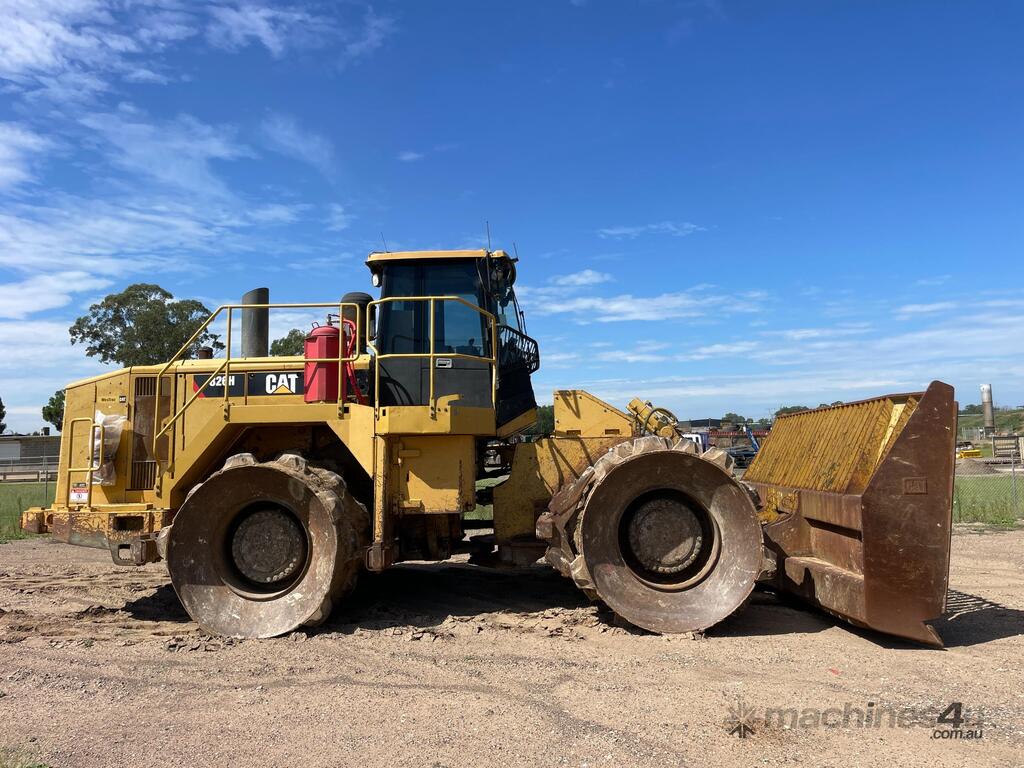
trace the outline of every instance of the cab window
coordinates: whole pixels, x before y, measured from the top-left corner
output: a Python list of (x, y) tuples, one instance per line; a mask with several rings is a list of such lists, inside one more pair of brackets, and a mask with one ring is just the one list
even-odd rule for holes
[[(484, 356), (488, 355), (484, 317), (473, 308), (481, 305), (481, 283), (474, 260), (422, 262), (414, 264), (390, 264), (383, 270), (382, 297), (421, 296), (457, 296), (472, 306), (453, 301), (435, 302), (434, 332), (435, 338), (435, 352)], [(381, 305), (379, 324), (379, 348), (383, 354), (424, 354), (428, 352), (430, 330), (429, 303), (422, 301), (393, 301)]]

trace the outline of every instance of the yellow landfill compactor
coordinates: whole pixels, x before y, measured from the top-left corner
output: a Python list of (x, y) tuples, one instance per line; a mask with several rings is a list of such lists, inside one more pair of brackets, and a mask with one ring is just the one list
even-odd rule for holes
[[(175, 590), (191, 617), (206, 631), (237, 637), (271, 637), (323, 620), (349, 594), (362, 570), (379, 571), (403, 560), (444, 560), (474, 544), (505, 564), (531, 564), (541, 557), (631, 624), (662, 634), (704, 630), (735, 612), (759, 580), (853, 623), (930, 645), (942, 645), (930, 622), (944, 612), (948, 573), (956, 404), (951, 386), (935, 381), (923, 392), (898, 394), (780, 417), (741, 482), (732, 475), (729, 455), (715, 448), (701, 452), (668, 411), (634, 399), (624, 412), (579, 389), (554, 392), (554, 434), (529, 442), (518, 437), (536, 421), (536, 403), (531, 380), (541, 361), (515, 297), (516, 260), (500, 249), (372, 253), (366, 261), (381, 298), (355, 292), (332, 304), (272, 304), (268, 301), (221, 306), (172, 360), (162, 365), (132, 367), (74, 383), (67, 388), (56, 499), (52, 507), (25, 510), (22, 528), (74, 544), (108, 548), (116, 564), (132, 567), (164, 559)], [(268, 312), (317, 308), (328, 314), (328, 323), (312, 330), (301, 357), (267, 356)], [(464, 516), (480, 503), (493, 503), (493, 538), (464, 539)], [(220, 358), (196, 347), (202, 330), (227, 326), (227, 347)], [(477, 489), (484, 478), (504, 478), (491, 488)]]

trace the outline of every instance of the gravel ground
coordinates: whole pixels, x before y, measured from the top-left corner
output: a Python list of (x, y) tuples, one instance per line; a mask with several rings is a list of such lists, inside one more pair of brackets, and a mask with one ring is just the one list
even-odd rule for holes
[[(54, 766), (300, 766), (735, 765), (805, 764), (814, 766), (923, 765), (1024, 765), (1024, 531), (986, 532), (961, 527), (953, 539), (950, 614), (936, 625), (949, 647), (942, 651), (914, 647), (842, 624), (759, 591), (745, 608), (702, 638), (652, 636), (615, 625), (612, 617), (587, 603), (569, 582), (540, 566), (517, 572), (488, 570), (463, 563), (403, 566), (364, 581), (352, 602), (318, 630), (273, 640), (236, 642), (203, 636), (183, 611), (160, 564), (132, 570), (114, 567), (106, 554), (35, 539), (0, 545), (0, 767), (33, 761)], [(962, 702), (963, 732), (981, 731), (981, 739), (935, 739), (936, 717), (952, 702)], [(868, 704), (882, 712), (877, 728), (857, 725)], [(744, 740), (729, 733), (742, 713), (753, 730)], [(764, 723), (765, 709), (795, 708), (798, 723), (788, 714)]]

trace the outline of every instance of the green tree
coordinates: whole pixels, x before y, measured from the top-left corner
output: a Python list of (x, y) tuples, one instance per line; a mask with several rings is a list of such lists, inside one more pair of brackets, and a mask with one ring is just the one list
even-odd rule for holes
[(65, 406), (65, 389), (60, 389), (53, 394), (47, 403), (42, 409), (42, 416), (43, 420), (53, 425), (55, 429), (59, 431), (62, 429)]
[(960, 412), (966, 415), (971, 414), (983, 414), (983, 406), (980, 404), (970, 404), (962, 408)]
[[(78, 318), (69, 330), (72, 344), (85, 344), (87, 355), (97, 357), (104, 363), (114, 362), (124, 366), (155, 364), (170, 360), (207, 318), (209, 311), (201, 302), (191, 299), (174, 300), (173, 295), (157, 284), (132, 284), (120, 293), (112, 294), (89, 308), (89, 314)], [(217, 335), (204, 330), (186, 353), (194, 356), (200, 346), (211, 346), (216, 349), (224, 348)]]
[(740, 425), (746, 423), (746, 419), (740, 415), (736, 413), (732, 412), (727, 412), (722, 418), (722, 422), (730, 422), (733, 424)]
[(533, 426), (526, 430), (525, 434), (541, 436), (548, 436), (552, 434), (554, 430), (554, 426), (553, 405), (541, 405), (537, 407), (537, 420)]
[(0, 399), (0, 435), (6, 430), (6, 424), (4, 423), (4, 419), (6, 415), (6, 410), (4, 405), (2, 399)]
[(307, 334), (303, 331), (299, 329), (292, 329), (283, 337), (276, 339), (271, 343), (269, 351), (271, 356), (295, 356), (304, 354), (304, 344)]
[(785, 406), (778, 409), (774, 414), (776, 417), (789, 414), (810, 410), (807, 406), (801, 405), (794, 405), (792, 406)]

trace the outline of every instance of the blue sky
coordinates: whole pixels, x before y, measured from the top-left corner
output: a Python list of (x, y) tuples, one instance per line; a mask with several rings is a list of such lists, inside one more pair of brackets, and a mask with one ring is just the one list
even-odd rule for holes
[[(784, 404), (808, 404), (923, 388), (934, 377), (952, 382), (962, 402), (978, 402), (978, 384), (991, 381), (999, 405), (1024, 403), (1024, 287), (1022, 277), (1024, 146), (1024, 7), (1018, 3), (585, 1), (308, 3), (3, 0), (0, 58), (0, 387), (11, 429), (36, 430), (41, 405), (58, 386), (104, 368), (68, 343), (67, 327), (91, 302), (132, 282), (147, 281), (214, 305), (266, 284), (277, 301), (329, 300), (370, 286), (362, 259), (386, 237), (390, 249), (480, 246), (489, 220), (494, 247), (519, 248), (521, 297), (544, 361), (534, 381), (543, 402), (556, 387), (585, 387), (619, 405), (639, 394), (688, 416), (718, 416), (729, 409), (757, 419)], [(297, 315), (274, 320), (278, 332), (312, 319)]]

